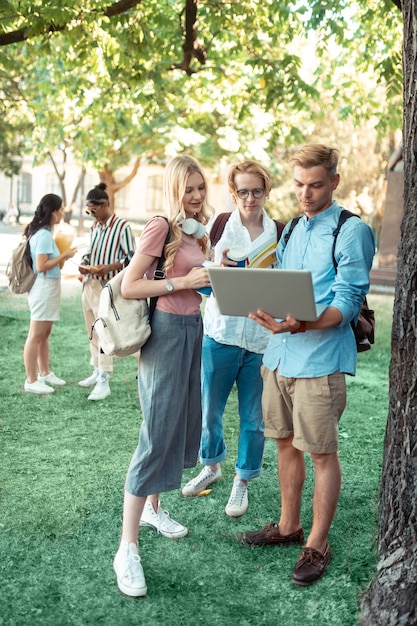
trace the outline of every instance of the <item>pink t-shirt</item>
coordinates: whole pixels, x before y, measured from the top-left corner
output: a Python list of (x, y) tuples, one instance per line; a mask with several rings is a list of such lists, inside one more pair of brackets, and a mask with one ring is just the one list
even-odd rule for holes
[[(168, 225), (163, 218), (154, 218), (147, 223), (138, 242), (137, 252), (157, 257), (145, 274), (152, 281), (158, 260), (161, 255), (168, 229)], [(202, 297), (193, 289), (185, 289), (166, 294), (158, 297), (156, 309), (164, 312), (182, 315), (195, 315), (199, 313)], [(173, 267), (167, 272), (167, 277), (172, 278), (186, 275), (194, 267), (200, 267), (204, 261), (204, 255), (197, 241), (190, 243), (183, 240), (175, 255)]]

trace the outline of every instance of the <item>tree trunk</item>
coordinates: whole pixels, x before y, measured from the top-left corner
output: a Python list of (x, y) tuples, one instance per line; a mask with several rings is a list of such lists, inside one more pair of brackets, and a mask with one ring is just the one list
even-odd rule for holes
[(56, 174), (59, 181), (61, 192), (61, 196), (63, 203), (64, 208), (66, 209), (67, 205), (66, 191), (65, 186), (66, 169), (67, 159), (67, 153), (65, 147), (62, 151), (62, 169), (60, 173), (58, 166), (56, 161), (52, 152), (48, 150), (48, 154), (54, 168)]
[(141, 157), (137, 157), (131, 168), (130, 173), (122, 180), (117, 183), (114, 179), (114, 171), (106, 164), (103, 168), (99, 173), (100, 181), (106, 183), (107, 187), (106, 191), (109, 197), (109, 202), (112, 212), (114, 212), (115, 199), (115, 195), (119, 190), (125, 186), (135, 177), (140, 165)]
[[(76, 206), (76, 202), (77, 196), (82, 188), (83, 190), (83, 184), (86, 172), (85, 168), (82, 165), (80, 172), (76, 185), (72, 193), (71, 199), (66, 207), (64, 219), (65, 223), (70, 223), (73, 217)], [(84, 199), (82, 196), (81, 203), (79, 209), (80, 216), (79, 217), (79, 229), (82, 233), (83, 229), (83, 217)]]
[(398, 274), (395, 294), (390, 375), (389, 408), (384, 450), (384, 456), (380, 500), (377, 573), (361, 602), (361, 624), (372, 626), (411, 626), (417, 624), (417, 408), (417, 265), (416, 244), (417, 222), (417, 93), (417, 3), (413, 0), (403, 0), (402, 7), (404, 26), (403, 60), (404, 80), (404, 113), (403, 132), (404, 154), (404, 212), (398, 256)]

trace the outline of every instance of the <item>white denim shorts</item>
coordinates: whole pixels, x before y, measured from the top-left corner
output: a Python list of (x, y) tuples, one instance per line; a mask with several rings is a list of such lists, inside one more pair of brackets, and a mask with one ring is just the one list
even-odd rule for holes
[(60, 278), (47, 278), (38, 275), (37, 279), (28, 294), (28, 301), (30, 312), (30, 319), (34, 321), (58, 321), (60, 312), (61, 290), (61, 282)]

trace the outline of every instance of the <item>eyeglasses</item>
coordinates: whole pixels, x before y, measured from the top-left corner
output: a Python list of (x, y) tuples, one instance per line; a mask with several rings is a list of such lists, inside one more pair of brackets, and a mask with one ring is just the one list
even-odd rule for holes
[(241, 189), (236, 191), (237, 196), (241, 199), (245, 199), (248, 198), (251, 193), (254, 198), (258, 199), (263, 197), (265, 192), (265, 188), (255, 188), (251, 190)]

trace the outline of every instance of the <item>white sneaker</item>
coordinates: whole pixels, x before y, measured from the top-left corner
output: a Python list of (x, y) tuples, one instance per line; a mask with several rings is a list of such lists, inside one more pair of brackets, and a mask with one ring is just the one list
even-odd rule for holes
[(247, 511), (248, 507), (248, 502), (247, 483), (239, 479), (235, 479), (233, 485), (230, 497), (225, 509), (226, 514), (231, 517), (240, 517)]
[(102, 372), (98, 374), (98, 378), (94, 388), (88, 397), (88, 400), (100, 400), (104, 399), (109, 396), (111, 392), (109, 384), (109, 376), (108, 372)]
[(184, 486), (182, 490), (182, 494), (187, 497), (196, 496), (210, 485), (216, 482), (221, 479), (221, 470), (219, 466), (216, 470), (212, 470), (209, 466), (205, 466), (201, 472), (193, 479)]
[(34, 383), (29, 383), (26, 379), (24, 386), (24, 390), (31, 393), (38, 394), (50, 394), (54, 392), (54, 388), (48, 385), (44, 382), (40, 380), (35, 381)]
[(83, 387), (88, 387), (93, 386), (97, 382), (98, 376), (99, 375), (98, 368), (96, 367), (91, 375), (85, 379), (81, 380), (78, 384)]
[(52, 372), (49, 373), (49, 374), (45, 376), (40, 376), (42, 375), (38, 374), (38, 380), (52, 386), (63, 386), (67, 383), (66, 382), (58, 377)]
[(157, 532), (165, 537), (172, 539), (178, 539), (186, 536), (189, 532), (187, 528), (169, 517), (168, 512), (161, 509), (160, 503), (158, 500), (158, 508), (156, 513), (151, 502), (146, 501), (140, 522), (140, 526), (149, 526), (155, 529)]
[(120, 591), (127, 596), (136, 597), (145, 596), (147, 592), (146, 582), (137, 546), (136, 544), (127, 542), (122, 540), (118, 551), (114, 559), (113, 565), (117, 580), (117, 584)]

